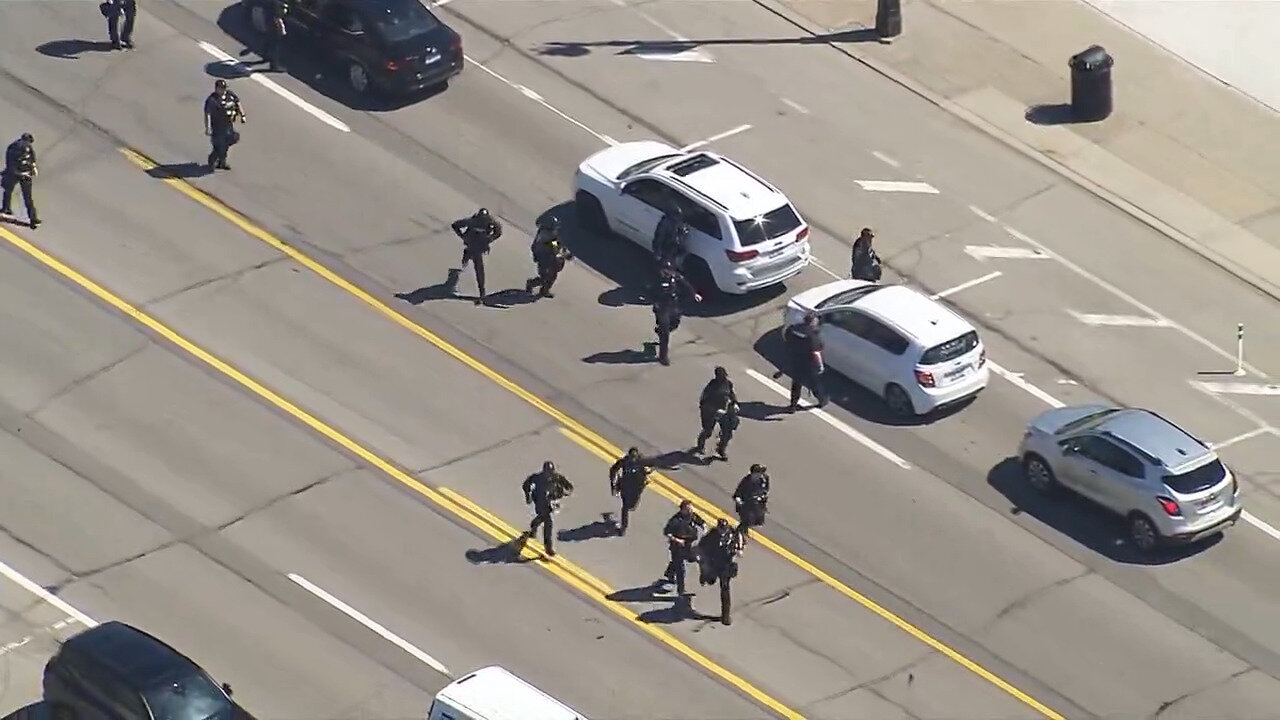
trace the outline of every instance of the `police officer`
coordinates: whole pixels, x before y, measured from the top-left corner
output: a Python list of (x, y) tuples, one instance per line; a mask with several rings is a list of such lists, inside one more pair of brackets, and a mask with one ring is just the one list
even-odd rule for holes
[(698, 542), (701, 567), (700, 580), (702, 585), (719, 584), (721, 605), (721, 622), (726, 625), (731, 624), (731, 601), (730, 582), (738, 573), (737, 559), (742, 549), (740, 534), (722, 517), (715, 527)]
[(688, 226), (684, 223), (683, 213), (678, 206), (673, 206), (663, 216), (656, 227), (652, 246), (654, 255), (659, 264), (670, 261), (678, 265), (683, 258), (685, 241), (689, 230)]
[(767, 511), (767, 505), (770, 488), (770, 480), (766, 467), (760, 464), (753, 464), (748, 474), (742, 478), (733, 495), (736, 510), (740, 520), (738, 531), (743, 540), (744, 544), (749, 534), (749, 528), (763, 525)]
[(289, 11), (288, 0), (270, 0), (267, 7), (270, 15), (265, 41), (264, 55), (263, 59), (268, 62), (271, 71), (276, 72), (283, 70), (283, 56), (285, 37), (287, 33), (286, 21)]
[[(137, 9), (136, 0), (107, 0), (102, 4), (102, 9), (107, 21), (109, 38), (113, 49), (119, 50), (123, 48), (133, 49), (132, 35), (136, 21)], [(120, 26), (123, 19), (123, 27)]]
[(629, 525), (629, 514), (638, 507), (642, 493), (649, 482), (649, 475), (653, 468), (647, 464), (637, 448), (631, 447), (626, 454), (612, 465), (609, 471), (610, 487), (612, 495), (620, 497), (621, 509), (617, 535), (624, 536)]
[(207, 97), (204, 106), (205, 132), (210, 138), (212, 148), (208, 158), (209, 169), (229, 170), (227, 155), (230, 147), (239, 141), (239, 134), (234, 127), (235, 122), (246, 123), (247, 118), (242, 109), (240, 100), (236, 94), (229, 90), (226, 80), (218, 78), (215, 82), (213, 92)]
[(681, 320), (680, 292), (682, 288), (691, 295), (695, 302), (700, 302), (702, 298), (678, 270), (673, 262), (669, 260), (662, 263), (650, 292), (655, 320), (655, 330), (658, 341), (658, 360), (664, 365), (670, 365), (669, 352), (670, 335), (678, 328)]
[(534, 288), (540, 288), (539, 297), (554, 298), (551, 290), (559, 274), (564, 268), (566, 261), (573, 259), (573, 255), (561, 246), (559, 237), (561, 226), (559, 218), (553, 216), (540, 223), (532, 243), (531, 250), (536, 269), (537, 276), (526, 281), (526, 293), (532, 293)]
[(13, 218), (12, 207), (12, 199), (15, 188), (20, 188), (28, 216), (29, 228), (36, 229), (40, 223), (33, 197), (33, 180), (38, 173), (33, 135), (29, 132), (23, 134), (8, 146), (5, 153), (5, 165), (0, 177), (0, 186), (4, 192), (0, 215)]
[(789, 412), (797, 412), (803, 386), (808, 385), (815, 397), (820, 408), (825, 406), (828, 400), (822, 380), (825, 367), (823, 356), (823, 344), (820, 336), (818, 316), (814, 313), (808, 313), (802, 323), (787, 327), (784, 333), (784, 343), (791, 369), (791, 383)]
[(705, 452), (706, 443), (718, 425), (719, 435), (717, 440), (716, 455), (720, 460), (727, 460), (727, 447), (739, 423), (738, 404), (733, 384), (728, 377), (725, 367), (715, 367), (714, 376), (703, 389), (699, 401), (699, 407), (701, 426), (694, 452), (699, 455)]
[(482, 304), (486, 298), (484, 256), (489, 253), (492, 243), (502, 235), (503, 226), (494, 219), (486, 208), (480, 208), (474, 215), (454, 222), (452, 226), (453, 231), (462, 239), (464, 246), (461, 264), (464, 270), (469, 262), (473, 263), (479, 297), (474, 300), (476, 305)]
[(522, 486), (526, 504), (533, 504), (535, 515), (528, 531), (522, 535), (522, 541), (534, 536), (541, 525), (543, 530), (543, 544), (549, 557), (556, 555), (553, 545), (554, 532), (552, 515), (558, 510), (562, 500), (572, 494), (574, 488), (565, 476), (558, 472), (554, 463), (548, 460), (543, 465), (541, 471), (528, 476)]
[(881, 260), (871, 245), (875, 235), (870, 228), (863, 228), (859, 236), (853, 244), (851, 255), (851, 278), (872, 282), (878, 282), (882, 276)]
[(668, 541), (670, 561), (663, 575), (664, 582), (676, 584), (677, 594), (684, 595), (686, 591), (685, 564), (696, 561), (697, 542), (706, 525), (704, 519), (693, 511), (691, 502), (687, 499), (681, 501), (678, 512), (667, 521), (663, 531)]

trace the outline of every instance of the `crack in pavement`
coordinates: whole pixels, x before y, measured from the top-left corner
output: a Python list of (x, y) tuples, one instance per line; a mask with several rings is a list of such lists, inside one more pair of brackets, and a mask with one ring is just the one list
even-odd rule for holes
[(197, 281), (188, 285), (166, 293), (137, 305), (143, 311), (152, 311), (156, 306), (192, 291), (226, 281), (230, 284), (234, 284), (253, 272), (271, 266), (293, 260), (285, 255), (278, 255), (269, 259), (261, 261), (250, 266), (238, 269), (218, 276)]
[(525, 439), (538, 436), (548, 431), (559, 427), (558, 421), (550, 419), (534, 428), (512, 435), (493, 443), (467, 452), (427, 467), (410, 471), (413, 476), (419, 477), (443, 470), (457, 464), (502, 448)]
[(1027, 606), (1045, 596), (1077, 580), (1094, 574), (1093, 570), (1087, 567), (1082, 571), (1067, 577), (1061, 578), (1047, 585), (1037, 588), (1014, 600), (998, 611), (994, 617), (980, 628), (976, 634), (981, 634), (992, 626), (1012, 613)]

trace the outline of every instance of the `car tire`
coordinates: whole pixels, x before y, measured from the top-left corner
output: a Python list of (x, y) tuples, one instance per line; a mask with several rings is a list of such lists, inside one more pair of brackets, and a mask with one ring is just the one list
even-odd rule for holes
[(371, 94), (372, 86), (372, 81), (367, 69), (364, 65), (357, 61), (353, 60), (349, 60), (346, 65), (346, 81), (348, 88), (360, 96), (366, 96)]
[(1158, 549), (1161, 543), (1161, 537), (1153, 521), (1143, 513), (1133, 512), (1128, 516), (1127, 529), (1129, 541), (1142, 553), (1149, 553)]
[(885, 387), (883, 399), (886, 405), (893, 415), (900, 418), (909, 418), (918, 416), (909, 394), (900, 386), (892, 383)]
[(1037, 455), (1030, 454), (1023, 459), (1023, 470), (1026, 481), (1033, 489), (1042, 494), (1049, 494), (1055, 491), (1059, 485), (1052, 470), (1044, 459)]
[(611, 234), (611, 229), (600, 201), (592, 194), (586, 191), (580, 190), (575, 194), (575, 210), (578, 223), (585, 231), (607, 237)]
[(718, 296), (721, 292), (707, 263), (701, 257), (690, 255), (683, 260), (683, 272), (686, 278), (698, 293), (702, 296), (704, 300)]
[(266, 6), (259, 2), (252, 2), (247, 5), (249, 24), (254, 33), (261, 35), (266, 35), (269, 29), (268, 24), (268, 15)]

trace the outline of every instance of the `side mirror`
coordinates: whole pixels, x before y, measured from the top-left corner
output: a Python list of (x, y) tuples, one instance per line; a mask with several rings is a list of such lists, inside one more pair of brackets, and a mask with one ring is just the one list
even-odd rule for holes
[(224, 682), (221, 685), (222, 690), (225, 692), (228, 697), (233, 696), (233, 689), (229, 684)]

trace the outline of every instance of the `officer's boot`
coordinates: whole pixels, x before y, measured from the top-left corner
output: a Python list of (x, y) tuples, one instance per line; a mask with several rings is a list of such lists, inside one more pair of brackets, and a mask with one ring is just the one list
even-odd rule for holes
[(659, 326), (658, 331), (659, 348), (658, 349), (658, 359), (661, 364), (665, 366), (670, 366), (669, 349), (670, 333)]
[(707, 439), (709, 440), (711, 432), (707, 429), (703, 427), (698, 436), (694, 450), (695, 453), (700, 455), (705, 453)]
[(728, 442), (729, 442), (728, 438), (722, 433), (718, 439), (716, 451), (717, 458), (722, 461), (728, 461), (727, 452)]
[(529, 278), (526, 282), (525, 290), (526, 294), (532, 294), (534, 288), (538, 286), (539, 278), (535, 277), (536, 278)]
[(630, 512), (626, 505), (626, 500), (624, 499), (620, 514), (618, 529), (618, 536), (625, 536), (627, 530), (629, 525), (629, 516)]

